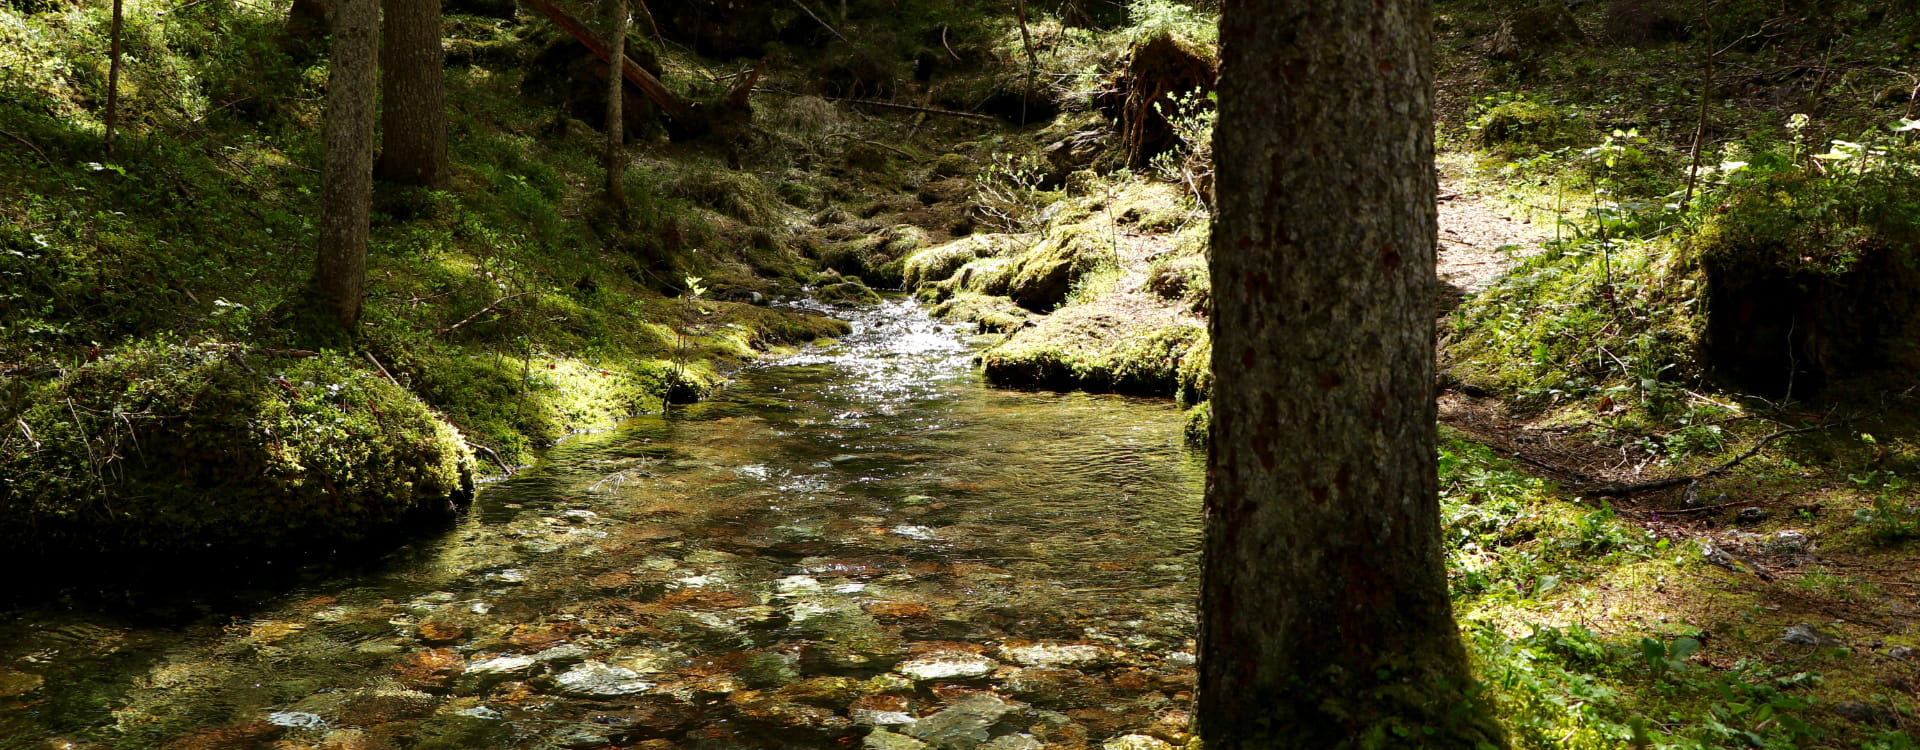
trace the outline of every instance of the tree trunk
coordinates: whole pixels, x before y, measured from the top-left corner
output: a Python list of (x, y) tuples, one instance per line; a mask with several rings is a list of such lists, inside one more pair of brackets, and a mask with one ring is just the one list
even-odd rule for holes
[(1504, 746), (1503, 733), (1470, 698), (1470, 675), (1450, 607), (1440, 538), (1433, 383), (1436, 222), (1429, 0), (1227, 0), (1221, 27), (1222, 67), (1216, 135), (1218, 213), (1212, 238), (1214, 417), (1207, 497), (1198, 723), (1207, 749), (1365, 747), (1475, 748), (1478, 742)]
[(118, 123), (118, 85), (122, 62), (123, 0), (113, 0), (110, 23), (110, 58), (105, 119), (104, 150), (108, 156), (113, 156), (115, 148), (114, 141)]
[(386, 181), (436, 188), (444, 187), (449, 177), (446, 105), (440, 0), (382, 0), (384, 19), (381, 52), (382, 145), (377, 174)]
[(331, 42), (332, 56), (325, 130), (318, 260), (311, 282), (311, 292), (320, 309), (349, 334), (355, 329), (360, 314), (366, 266), (375, 116), (376, 70), (380, 29), (378, 0), (339, 0), (334, 17)]
[(626, 197), (624, 187), (624, 170), (626, 159), (623, 146), (624, 138), (624, 81), (622, 70), (628, 22), (628, 10), (624, 0), (607, 0), (609, 8), (608, 55), (608, 73), (606, 103), (606, 136), (605, 151), (607, 200), (617, 214), (625, 213)]

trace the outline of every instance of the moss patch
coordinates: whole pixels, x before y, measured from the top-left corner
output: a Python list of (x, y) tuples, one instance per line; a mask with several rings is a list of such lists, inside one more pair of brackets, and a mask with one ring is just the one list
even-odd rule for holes
[(473, 461), (458, 433), (411, 394), (339, 353), (292, 359), (256, 354), (232, 345), (147, 343), (124, 349), (48, 383), (20, 417), (34, 439), (9, 441), (0, 455), (0, 469), (10, 478), (0, 492), (5, 542), (18, 548), (142, 549), (173, 552), (209, 546), (288, 547), (359, 538), (406, 518), (447, 512), (471, 496)]
[(1193, 322), (1171, 317), (1137, 315), (1135, 311), (1076, 305), (1042, 319), (1035, 325), (1021, 328), (980, 356), (987, 378), (998, 384), (1163, 395), (1194, 387), (1191, 372), (1183, 373), (1183, 365), (1211, 346), (1205, 329)]

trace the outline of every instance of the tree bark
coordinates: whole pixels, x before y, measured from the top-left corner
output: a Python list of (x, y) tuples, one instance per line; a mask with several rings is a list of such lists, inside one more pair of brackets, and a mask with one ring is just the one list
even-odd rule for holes
[(378, 0), (338, 0), (331, 35), (331, 69), (328, 82), (327, 120), (325, 125), (318, 258), (309, 289), (320, 310), (350, 334), (359, 320), (366, 267), (375, 116), (376, 72), (380, 29)]
[(605, 155), (607, 200), (616, 213), (623, 213), (627, 205), (624, 187), (624, 169), (626, 161), (624, 150), (624, 115), (623, 111), (624, 83), (621, 66), (625, 59), (624, 53), (628, 22), (628, 10), (624, 0), (607, 0), (609, 13), (608, 50), (608, 73), (606, 102)]
[(382, 145), (377, 174), (386, 181), (436, 188), (445, 187), (449, 177), (446, 105), (440, 0), (382, 0), (384, 19), (381, 52)]
[(108, 156), (113, 156), (115, 149), (115, 136), (118, 124), (118, 85), (122, 62), (123, 0), (113, 0), (110, 23), (110, 58), (105, 119), (104, 150)]
[(1474, 700), (1465, 653), (1449, 605), (1437, 498), (1436, 417), (1433, 384), (1436, 223), (1429, 0), (1227, 0), (1221, 27), (1222, 66), (1216, 139), (1218, 212), (1212, 235), (1214, 418), (1207, 494), (1198, 723), (1207, 749), (1505, 746), (1504, 735)]

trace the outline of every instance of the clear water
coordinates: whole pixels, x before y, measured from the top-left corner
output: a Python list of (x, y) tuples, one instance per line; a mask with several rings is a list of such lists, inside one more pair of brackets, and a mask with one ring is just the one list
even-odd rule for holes
[(1177, 741), (1189, 706), (1202, 466), (1180, 443), (1181, 411), (1170, 403), (1113, 396), (1014, 392), (986, 388), (973, 370), (967, 337), (903, 301), (850, 313), (857, 331), (840, 342), (745, 372), (715, 399), (561, 444), (536, 467), (485, 489), (453, 530), (394, 552), (376, 566), (239, 596), (242, 606), (171, 603), (166, 617), (133, 619), (92, 606), (42, 606), (0, 613), (0, 748), (818, 748), (859, 746), (876, 727), (945, 748), (1097, 747), (1114, 737), (1145, 732)]

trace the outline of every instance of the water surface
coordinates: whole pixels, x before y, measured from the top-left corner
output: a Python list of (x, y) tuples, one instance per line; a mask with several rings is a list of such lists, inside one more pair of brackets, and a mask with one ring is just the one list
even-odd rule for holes
[(1181, 411), (1172, 403), (1112, 396), (990, 390), (974, 371), (966, 335), (901, 301), (849, 313), (857, 330), (839, 342), (746, 371), (712, 400), (562, 443), (532, 469), (482, 490), (471, 513), (449, 532), (396, 551), (371, 570), (332, 573), (274, 591), (244, 593), (245, 606), (172, 603), (167, 617), (132, 620), (91, 606), (43, 606), (0, 613), (0, 748), (663, 748), (994, 747), (1096, 747), (1125, 734), (1151, 734), (1179, 742), (1191, 696), (1201, 462), (1180, 446)]

